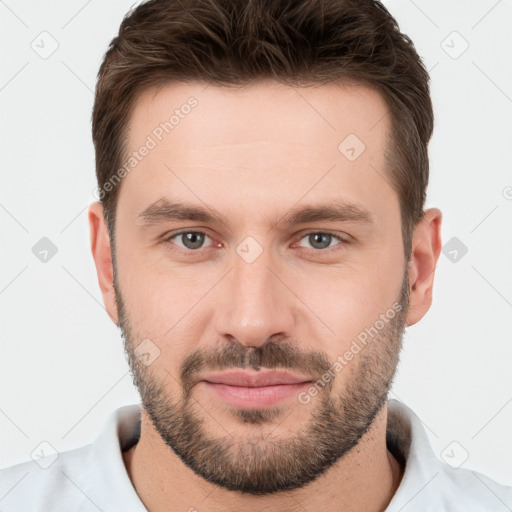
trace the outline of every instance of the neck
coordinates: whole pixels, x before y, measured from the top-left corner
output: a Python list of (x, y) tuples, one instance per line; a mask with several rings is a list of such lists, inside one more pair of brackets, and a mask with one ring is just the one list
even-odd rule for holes
[(379, 512), (385, 510), (399, 486), (404, 470), (386, 447), (386, 430), (387, 410), (385, 406), (376, 418), (370, 429), (361, 439), (358, 445), (317, 479), (304, 488), (266, 496), (245, 495), (224, 489), (209, 483), (190, 470), (162, 440), (142, 409), (141, 435), (138, 444), (123, 454), (124, 462), (133, 485), (147, 510), (151, 512), (170, 512), (188, 510), (205, 512), (237, 510), (256, 512), (264, 508), (289, 512), (302, 510), (329, 512), (334, 510)]

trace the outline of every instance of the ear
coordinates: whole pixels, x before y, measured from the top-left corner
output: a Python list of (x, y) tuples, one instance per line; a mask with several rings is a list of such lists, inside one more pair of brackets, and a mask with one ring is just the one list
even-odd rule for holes
[(435, 271), (442, 247), (441, 236), (442, 212), (436, 208), (425, 210), (423, 219), (416, 227), (413, 234), (411, 258), (409, 262), (409, 275), (410, 295), (409, 306), (406, 321), (407, 326), (414, 325), (428, 312), (432, 302), (432, 294)]
[(111, 244), (106, 223), (104, 219), (103, 210), (103, 205), (99, 202), (95, 202), (90, 205), (88, 212), (88, 216), (90, 231), (90, 237), (91, 249), (97, 272), (98, 280), (106, 310), (113, 322), (118, 326), (118, 313), (113, 284), (113, 270)]

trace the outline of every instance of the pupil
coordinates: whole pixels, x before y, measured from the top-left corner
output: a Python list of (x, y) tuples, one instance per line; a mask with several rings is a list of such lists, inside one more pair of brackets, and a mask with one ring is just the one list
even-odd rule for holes
[(310, 236), (310, 242), (313, 247), (318, 248), (325, 248), (329, 246), (330, 244), (331, 239), (331, 235), (323, 233), (316, 233), (311, 235)]

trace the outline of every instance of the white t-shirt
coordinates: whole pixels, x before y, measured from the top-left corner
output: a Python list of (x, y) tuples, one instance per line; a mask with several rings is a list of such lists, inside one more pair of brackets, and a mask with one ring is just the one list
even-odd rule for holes
[[(136, 404), (119, 408), (111, 414), (98, 437), (92, 444), (58, 454), (56, 461), (54, 455), (15, 465), (0, 471), (0, 511), (5, 512), (119, 512), (146, 511), (133, 486), (124, 465), (122, 453), (138, 441), (140, 434), (140, 406)], [(479, 473), (462, 468), (455, 469), (437, 459), (432, 450), (422, 423), (410, 409), (396, 400), (390, 400), (388, 418), (388, 447), (396, 457), (406, 463), (404, 475), (397, 492), (386, 510), (391, 512), (498, 512), (512, 510), (512, 487), (502, 486)], [(452, 457), (457, 464), (461, 461), (461, 447), (454, 446), (446, 451), (446, 458)]]

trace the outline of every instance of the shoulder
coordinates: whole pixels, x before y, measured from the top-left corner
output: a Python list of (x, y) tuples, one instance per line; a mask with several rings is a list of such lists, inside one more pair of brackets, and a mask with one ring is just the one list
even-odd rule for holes
[(427, 495), (431, 495), (431, 502), (436, 504), (435, 511), (444, 510), (448, 512), (462, 511), (481, 512), (495, 512), (512, 510), (512, 487), (501, 485), (485, 475), (473, 470), (460, 468), (456, 469), (452, 468), (446, 464), (440, 462), (437, 472), (432, 475), (431, 488)]
[(59, 512), (100, 510), (104, 512), (125, 511), (145, 511), (132, 485), (123, 460), (123, 452), (136, 442), (140, 433), (140, 407), (136, 404), (119, 408), (111, 414), (93, 443), (72, 450), (55, 453), (0, 470), (0, 511), (5, 512)]
[(388, 425), (387, 436), (388, 448), (405, 464), (405, 471), (400, 485), (386, 512), (416, 512), (420, 510), (424, 512), (497, 512), (512, 510), (512, 487), (501, 485), (481, 473), (460, 467), (453, 467), (437, 458), (431, 447), (424, 427), (420, 419), (410, 408), (395, 400), (390, 400), (388, 410)]
[(29, 510), (34, 512), (70, 510), (71, 505), (76, 506), (82, 503), (86, 497), (77, 486), (74, 481), (79, 468), (83, 468), (89, 465), (91, 446), (87, 445), (70, 451), (60, 453), (56, 460), (51, 456), (41, 458), (37, 462), (32, 460), (20, 463), (4, 469), (0, 470), (0, 506), (2, 511), (25, 511)]

